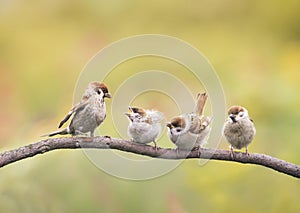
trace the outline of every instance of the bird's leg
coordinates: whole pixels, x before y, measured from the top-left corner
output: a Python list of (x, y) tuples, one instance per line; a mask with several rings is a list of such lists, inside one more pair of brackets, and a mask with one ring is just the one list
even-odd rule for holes
[(234, 146), (230, 145), (230, 155), (233, 160), (234, 158), (234, 154), (233, 147)]
[(158, 149), (157, 142), (156, 144), (155, 140), (153, 140), (155, 151), (159, 150)]
[(176, 150), (176, 154), (178, 157), (179, 152), (179, 148), (177, 146), (175, 150)]
[(201, 146), (199, 146), (198, 149), (198, 155), (200, 159), (201, 151)]
[(247, 156), (250, 156), (250, 153), (248, 151), (248, 147), (246, 145), (246, 152)]

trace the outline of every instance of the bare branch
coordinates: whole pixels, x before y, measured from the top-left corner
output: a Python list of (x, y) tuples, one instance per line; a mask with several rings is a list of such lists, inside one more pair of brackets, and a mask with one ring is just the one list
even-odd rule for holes
[(134, 143), (123, 139), (104, 137), (65, 137), (63, 138), (53, 138), (44, 140), (12, 150), (0, 153), (0, 167), (3, 167), (14, 162), (40, 154), (58, 149), (78, 149), (82, 148), (105, 149), (115, 149), (119, 150), (156, 158), (171, 159), (200, 158), (215, 160), (230, 161), (247, 164), (254, 164), (264, 166), (285, 174), (298, 178), (300, 178), (300, 166), (263, 154), (255, 154), (255, 153), (248, 155), (244, 153), (236, 152), (234, 154), (234, 159), (231, 158), (229, 150), (219, 150), (202, 148), (191, 152), (172, 149), (168, 148), (159, 148), (156, 150), (152, 146)]

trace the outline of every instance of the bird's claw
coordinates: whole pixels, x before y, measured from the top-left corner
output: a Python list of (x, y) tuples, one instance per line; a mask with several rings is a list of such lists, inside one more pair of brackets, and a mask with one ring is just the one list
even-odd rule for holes
[(153, 140), (154, 146), (155, 151), (158, 151), (158, 147), (156, 142), (154, 141)]

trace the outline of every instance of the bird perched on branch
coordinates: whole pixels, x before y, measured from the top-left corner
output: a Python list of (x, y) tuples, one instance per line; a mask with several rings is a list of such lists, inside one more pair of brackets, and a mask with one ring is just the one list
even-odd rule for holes
[(177, 149), (186, 150), (190, 150), (195, 149), (200, 147), (207, 142), (211, 128), (210, 125), (211, 121), (211, 117), (203, 116), (203, 112), (206, 101), (208, 97), (206, 93), (199, 93), (197, 96), (196, 105), (193, 113), (185, 114), (172, 118), (170, 122), (167, 123), (168, 131), (168, 135), (170, 139), (177, 147)]
[(130, 123), (128, 127), (128, 135), (132, 138), (133, 142), (145, 144), (152, 142), (154, 143), (155, 147), (155, 149), (157, 149), (157, 145), (155, 141), (161, 131), (161, 126), (160, 122), (164, 119), (164, 115), (161, 112), (153, 110), (146, 110), (142, 108), (138, 107), (133, 107), (129, 106), (129, 109), (130, 113), (125, 113), (129, 119)]
[(59, 124), (58, 128), (61, 128), (66, 121), (73, 115), (72, 119), (68, 127), (45, 135), (43, 136), (52, 136), (60, 134), (60, 135), (71, 134), (72, 136), (77, 135), (84, 134), (90, 132), (90, 136), (93, 137), (95, 129), (103, 122), (106, 117), (106, 107), (104, 99), (112, 97), (108, 90), (107, 86), (103, 83), (97, 82), (91, 82), (86, 89), (84, 93), (80, 102), (72, 108), (63, 120)]
[(238, 149), (246, 148), (246, 152), (248, 155), (248, 146), (252, 141), (256, 133), (256, 128), (255, 130), (254, 124), (251, 118), (249, 117), (248, 112), (245, 107), (239, 106), (231, 106), (228, 111), (228, 117), (224, 125), (223, 130), (223, 134), (230, 145), (231, 155), (233, 158), (233, 148)]

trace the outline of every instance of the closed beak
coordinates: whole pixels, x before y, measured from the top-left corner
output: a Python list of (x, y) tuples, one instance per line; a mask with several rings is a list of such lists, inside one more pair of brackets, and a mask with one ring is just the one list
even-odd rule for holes
[(231, 114), (230, 113), (229, 117), (233, 122), (237, 122), (235, 118), (235, 115)]
[(105, 93), (105, 97), (110, 98), (112, 98), (112, 95), (109, 93)]
[(173, 125), (169, 122), (165, 125), (169, 128), (172, 129), (173, 127)]

